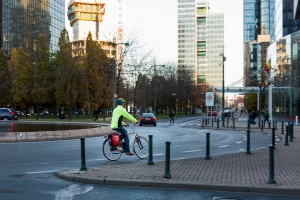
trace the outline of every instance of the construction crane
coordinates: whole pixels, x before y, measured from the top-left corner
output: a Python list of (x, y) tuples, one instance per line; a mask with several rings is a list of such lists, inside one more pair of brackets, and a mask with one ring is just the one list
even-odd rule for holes
[(118, 28), (117, 39), (117, 43), (120, 44), (117, 48), (117, 66), (119, 71), (123, 70), (122, 69), (123, 57), (123, 44), (122, 46), (123, 41), (123, 37), (122, 20), (122, 0), (118, 0)]

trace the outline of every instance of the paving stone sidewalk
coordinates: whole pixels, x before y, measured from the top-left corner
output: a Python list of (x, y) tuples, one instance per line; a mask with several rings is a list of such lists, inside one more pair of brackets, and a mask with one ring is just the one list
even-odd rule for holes
[[(270, 157), (269, 148), (265, 148), (251, 151), (251, 155), (244, 152), (217, 156), (212, 156), (210, 160), (206, 160), (204, 157), (178, 160), (172, 160), (170, 166), (171, 179), (167, 179), (163, 178), (165, 171), (165, 162), (157, 162), (153, 165), (147, 165), (147, 160), (142, 164), (132, 164), (92, 167), (87, 169), (87, 171), (79, 171), (79, 169), (59, 171), (55, 174), (59, 177), (74, 181), (89, 183), (93, 184), (110, 185), (130, 186), (151, 187), (180, 188), (208, 190), (249, 192), (270, 193), (300, 195), (300, 126), (294, 126), (294, 137), (293, 142), (289, 142), (288, 146), (285, 145), (285, 134), (281, 134), (281, 126), (277, 125), (278, 129), (275, 131), (275, 135), (282, 138), (281, 142), (276, 145), (276, 149), (274, 153), (274, 174), (275, 184), (269, 184), (268, 181), (270, 177), (269, 163)], [(250, 130), (267, 134), (272, 134), (272, 129), (267, 127), (262, 130), (257, 127)], [(235, 130), (245, 130), (247, 129), (239, 127)], [(219, 131), (225, 128), (220, 128)]]

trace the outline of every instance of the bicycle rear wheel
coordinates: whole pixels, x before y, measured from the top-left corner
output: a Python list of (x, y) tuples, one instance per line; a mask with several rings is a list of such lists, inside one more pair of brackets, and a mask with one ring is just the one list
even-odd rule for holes
[(148, 157), (149, 155), (149, 143), (147, 139), (143, 137), (139, 136), (138, 138), (137, 136), (133, 144), (133, 150), (134, 152), (137, 156), (138, 157), (142, 159), (144, 159)]
[(108, 139), (106, 139), (103, 144), (103, 146), (102, 150), (105, 157), (109, 160), (114, 161), (118, 160), (121, 157), (122, 153), (122, 152), (115, 147), (111, 147), (109, 143)]

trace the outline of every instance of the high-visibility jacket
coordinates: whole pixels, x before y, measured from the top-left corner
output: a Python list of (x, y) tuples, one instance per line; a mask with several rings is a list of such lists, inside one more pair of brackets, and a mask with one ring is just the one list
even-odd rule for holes
[(122, 126), (126, 124), (123, 121), (123, 117), (124, 117), (133, 122), (137, 122), (137, 120), (126, 111), (122, 105), (118, 105), (113, 111), (112, 115), (111, 126), (112, 129), (117, 129), (117, 128)]

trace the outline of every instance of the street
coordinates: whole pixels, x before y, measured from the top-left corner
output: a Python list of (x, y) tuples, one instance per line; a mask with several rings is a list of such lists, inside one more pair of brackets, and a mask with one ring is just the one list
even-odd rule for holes
[[(0, 187), (1, 199), (101, 199), (105, 197), (110, 198), (117, 198), (124, 195), (130, 199), (212, 199), (219, 196), (228, 197), (233, 195), (227, 193), (205, 192), (200, 191), (146, 188), (111, 187), (78, 183), (57, 178), (54, 174), (58, 171), (68, 169), (79, 169), (81, 165), (80, 148), (80, 139), (42, 142), (18, 143), (0, 143), (0, 150), (1, 154), (0, 161)], [(171, 159), (173, 160), (200, 157), (205, 157), (206, 149), (206, 133), (210, 131), (210, 150), (211, 156), (241, 152), (245, 151), (246, 147), (246, 131), (222, 131), (199, 129), (200, 119), (193, 117), (175, 119), (175, 124), (170, 125), (168, 120), (162, 120), (156, 127), (143, 125), (142, 127), (136, 126), (137, 132), (148, 139), (148, 135), (153, 135), (153, 162), (163, 161), (165, 158), (165, 141), (171, 141)], [(148, 159), (142, 160), (134, 156), (128, 156), (124, 155), (117, 161), (109, 161), (102, 155), (102, 149), (103, 137), (97, 137), (93, 138), (86, 138), (85, 142), (86, 158), (86, 164), (87, 168), (105, 165), (112, 165), (142, 163), (146, 163)], [(251, 150), (267, 147), (271, 142), (271, 138), (269, 134), (253, 133), (251, 136)], [(252, 194), (236, 194), (235, 198), (246, 199), (277, 199), (273, 195), (256, 195)], [(293, 196), (285, 199), (296, 199)], [(280, 199), (281, 195), (275, 195)]]

